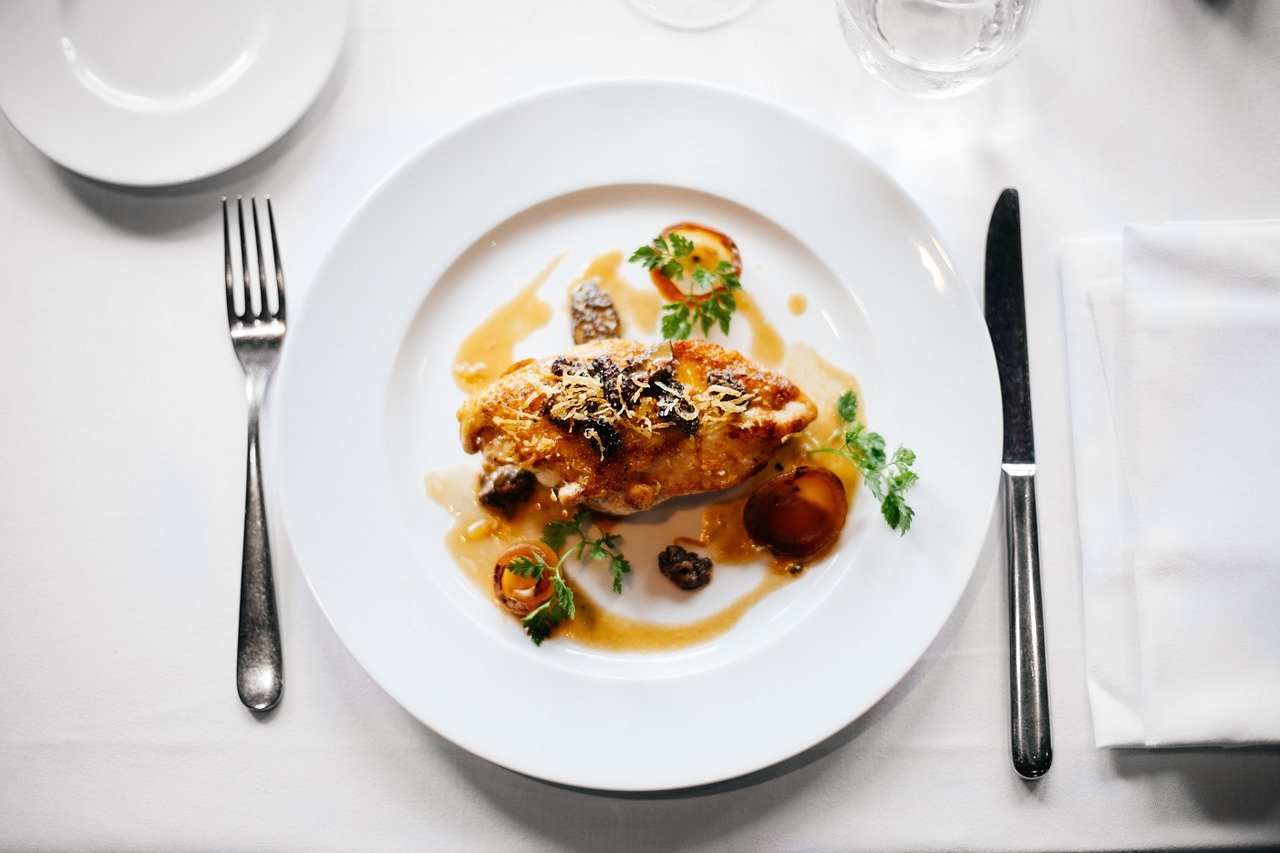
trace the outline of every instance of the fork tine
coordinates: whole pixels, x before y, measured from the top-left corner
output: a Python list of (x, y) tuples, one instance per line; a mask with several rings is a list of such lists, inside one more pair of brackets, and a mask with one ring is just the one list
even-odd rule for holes
[(275, 264), (275, 276), (277, 303), (277, 309), (275, 313), (275, 318), (282, 321), (286, 318), (285, 289), (285, 280), (271, 201), (268, 195), (266, 201), (272, 252)]
[(222, 211), (224, 238), (225, 275), (227, 312), (229, 322), (235, 324), (240, 318), (235, 306), (235, 278), (233, 266), (229, 228), (228, 201), (227, 197), (222, 197)]
[(237, 205), (241, 258), (241, 269), (244, 298), (244, 307), (242, 319), (247, 320), (252, 320), (254, 315), (252, 300), (253, 293), (255, 289), (253, 284), (247, 246), (247, 235), (245, 224), (242, 196), (237, 196)]
[(261, 231), (259, 225), (259, 219), (256, 204), (256, 198), (251, 196), (251, 208), (257, 264), (257, 276), (256, 280), (259, 303), (256, 319), (265, 320), (270, 314), (267, 292), (268, 288), (262, 248)]

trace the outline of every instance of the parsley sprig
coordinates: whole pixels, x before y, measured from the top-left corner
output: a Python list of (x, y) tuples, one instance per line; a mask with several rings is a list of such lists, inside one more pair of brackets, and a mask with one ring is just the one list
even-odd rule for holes
[(679, 281), (684, 275), (684, 265), (681, 260), (693, 253), (694, 247), (693, 241), (673, 232), (667, 237), (660, 235), (654, 238), (650, 244), (639, 247), (629, 258), (629, 262), (641, 263), (649, 270), (657, 269), (660, 273), (673, 281)]
[(908, 448), (900, 446), (891, 455), (887, 454), (885, 439), (878, 433), (870, 431), (857, 419), (858, 401), (855, 393), (849, 389), (836, 400), (836, 412), (847, 428), (842, 431), (839, 446), (820, 448), (811, 452), (828, 452), (843, 455), (859, 468), (866, 484), (874, 496), (881, 504), (881, 513), (889, 527), (903, 534), (910, 528), (915, 512), (905, 501), (905, 492), (919, 480), (918, 475), (910, 468), (916, 460), (916, 454)]
[(649, 270), (656, 270), (675, 283), (687, 279), (692, 282), (686, 299), (663, 305), (662, 330), (664, 339), (684, 339), (689, 337), (695, 328), (700, 328), (703, 335), (707, 335), (713, 326), (718, 326), (723, 333), (728, 334), (731, 319), (737, 307), (734, 292), (742, 288), (730, 262), (722, 259), (712, 271), (697, 264), (687, 276), (684, 261), (694, 250), (694, 242), (675, 232), (667, 236), (660, 235), (634, 252), (628, 261), (642, 264)]
[(613, 591), (621, 594), (623, 577), (631, 571), (630, 563), (617, 547), (622, 538), (619, 534), (605, 533), (595, 539), (589, 536), (592, 515), (589, 510), (580, 509), (570, 521), (550, 521), (543, 529), (542, 541), (557, 553), (572, 536), (579, 540), (566, 550), (553, 567), (549, 565), (539, 556), (514, 558), (505, 567), (514, 574), (539, 581), (549, 575), (552, 586), (552, 595), (547, 601), (524, 617), (522, 624), (535, 645), (540, 645), (560, 623), (575, 618), (574, 593), (564, 580), (563, 566), (570, 558), (588, 560), (609, 560), (613, 578)]
[(588, 560), (609, 560), (613, 578), (613, 591), (621, 594), (623, 577), (631, 571), (629, 562), (617, 547), (623, 538), (619, 534), (607, 533), (593, 539), (583, 530), (583, 523), (587, 524), (588, 530), (593, 519), (590, 510), (581, 509), (569, 521), (551, 521), (544, 527), (542, 541), (557, 552), (564, 546), (569, 537), (577, 537), (579, 541), (566, 552), (565, 556), (573, 555), (580, 558), (586, 549), (590, 549)]

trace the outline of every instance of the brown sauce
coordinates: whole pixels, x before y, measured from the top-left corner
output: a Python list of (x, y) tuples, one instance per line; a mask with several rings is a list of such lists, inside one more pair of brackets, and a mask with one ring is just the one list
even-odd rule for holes
[(592, 278), (598, 279), (601, 287), (612, 299), (621, 316), (623, 324), (623, 338), (637, 338), (637, 332), (652, 332), (656, 329), (662, 303), (657, 293), (652, 288), (637, 288), (629, 284), (620, 272), (623, 256), (621, 251), (612, 251), (594, 258), (579, 277), (570, 286), (570, 290), (579, 283)]
[(674, 650), (706, 642), (725, 633), (737, 624), (748, 610), (790, 579), (786, 574), (769, 570), (755, 588), (728, 606), (709, 616), (689, 623), (673, 624), (659, 623), (622, 616), (603, 609), (591, 598), (575, 587), (576, 617), (558, 630), (558, 635), (575, 641), (582, 645), (613, 651), (648, 652)]
[(552, 306), (537, 297), (537, 292), (562, 259), (562, 255), (552, 260), (510, 300), (499, 307), (466, 337), (456, 354), (453, 365), (454, 380), (462, 391), (474, 394), (483, 389), (502, 374), (512, 362), (515, 346), (551, 320)]
[[(538, 540), (547, 521), (567, 518), (571, 515), (551, 498), (549, 490), (539, 487), (533, 500), (510, 521), (494, 515), (479, 505), (475, 497), (477, 472), (466, 466), (430, 473), (423, 480), (428, 496), (455, 517), (455, 523), (446, 534), (445, 545), (450, 557), (496, 606), (502, 608), (493, 595), (493, 568), (504, 549), (520, 540)], [(718, 612), (688, 623), (670, 624), (632, 618), (609, 612), (573, 581), (572, 573), (577, 567), (570, 560), (564, 575), (575, 596), (575, 619), (557, 628), (556, 636), (571, 639), (584, 646), (613, 651), (648, 652), (677, 649), (711, 640), (732, 628), (749, 609), (788, 580), (786, 573), (770, 570), (755, 588)], [(657, 571), (657, 567), (636, 567), (636, 571)], [(611, 522), (609, 527), (625, 527), (625, 522)]]
[(781, 363), (786, 353), (786, 344), (775, 328), (767, 319), (754, 299), (745, 291), (736, 291), (735, 296), (737, 307), (736, 315), (747, 321), (752, 331), (752, 340), (749, 350), (750, 355), (754, 360), (774, 368)]
[(424, 484), (428, 497), (454, 516), (455, 523), (446, 534), (445, 545), (454, 562), (492, 598), (493, 569), (500, 554), (510, 545), (522, 540), (539, 540), (544, 525), (552, 519), (566, 519), (571, 516), (562, 506), (553, 500), (548, 489), (538, 486), (532, 499), (510, 521), (490, 512), (479, 504), (476, 495), (479, 474), (476, 469), (463, 465), (451, 469), (426, 474)]
[(798, 465), (811, 465), (827, 468), (840, 477), (845, 486), (846, 494), (851, 507), (862, 475), (856, 466), (841, 455), (829, 453), (816, 453), (810, 452), (831, 442), (842, 429), (835, 407), (836, 399), (846, 391), (851, 390), (859, 397), (859, 417), (865, 420), (861, 388), (855, 376), (825, 360), (812, 345), (802, 342), (794, 342), (782, 372), (804, 390), (817, 406), (819, 416), (806, 429), (786, 442), (775, 460), (787, 467)]

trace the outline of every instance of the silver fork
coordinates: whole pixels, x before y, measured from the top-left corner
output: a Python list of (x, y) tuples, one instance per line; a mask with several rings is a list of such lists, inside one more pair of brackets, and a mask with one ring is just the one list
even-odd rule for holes
[[(251, 197), (251, 214), (256, 255), (256, 278), (250, 263), (242, 198), (236, 199), (242, 279), (242, 287), (237, 285), (233, 261), (227, 199), (222, 198), (227, 312), (233, 348), (245, 372), (248, 403), (247, 466), (237, 660), (237, 688), (241, 701), (252, 710), (268, 711), (279, 702), (282, 690), (282, 651), (273, 581), (270, 545), (266, 526), (259, 453), (259, 419), (267, 385), (277, 363), (285, 333), (285, 283), (270, 198), (266, 203), (275, 276), (275, 308), (270, 305), (256, 200)], [(241, 294), (243, 310), (236, 310), (236, 294)]]

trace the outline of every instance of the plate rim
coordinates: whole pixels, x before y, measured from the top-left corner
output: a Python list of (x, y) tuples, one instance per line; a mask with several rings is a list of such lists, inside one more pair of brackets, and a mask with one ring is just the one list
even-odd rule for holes
[[(319, 281), (349, 230), (405, 175), (437, 151), (487, 123), (559, 98), (629, 87), (687, 90), (710, 97), (732, 99), (752, 109), (785, 118), (822, 138), (888, 186), (918, 224), (928, 234), (962, 296), (959, 301), (980, 325), (983, 321), (976, 293), (955, 267), (932, 222), (905, 189), (865, 153), (837, 133), (809, 117), (764, 98), (721, 85), (658, 77), (624, 77), (598, 79), (539, 90), (479, 112), (426, 143), (393, 169), (365, 195), (331, 245), (322, 254), (315, 278)], [(456, 745), (481, 758), (527, 776), (586, 790), (629, 792), (676, 790), (699, 787), (748, 775), (798, 755), (829, 738), (870, 711), (909, 674), (952, 617), (972, 579), (985, 542), (998, 497), (1000, 422), (997, 412), (994, 438), (995, 450), (986, 486), (982, 528), (974, 532), (965, 553), (967, 570), (946, 603), (944, 616), (928, 633), (918, 652), (871, 700), (817, 737), (762, 761), (727, 772), (687, 774), (676, 783), (602, 784), (572, 775), (550, 773), (506, 761), (483, 748), (456, 737), (424, 719), (398, 691), (385, 684), (355, 648), (326, 605), (297, 546), (296, 523), (286, 499), (282, 519), (307, 584), (330, 625), (356, 661), (381, 689), (424, 725)], [(982, 334), (980, 346), (987, 388), (996, 390), (995, 402), (999, 401), (994, 357), (989, 338)], [(273, 428), (271, 458), (283, 458), (277, 449), (284, 431)], [(288, 347), (281, 373), (287, 376), (291, 371)], [(305, 318), (313, 301), (309, 297), (298, 314)], [(496, 217), (492, 227), (498, 227), (509, 213)], [(422, 292), (423, 299), (434, 284), (433, 280)]]

